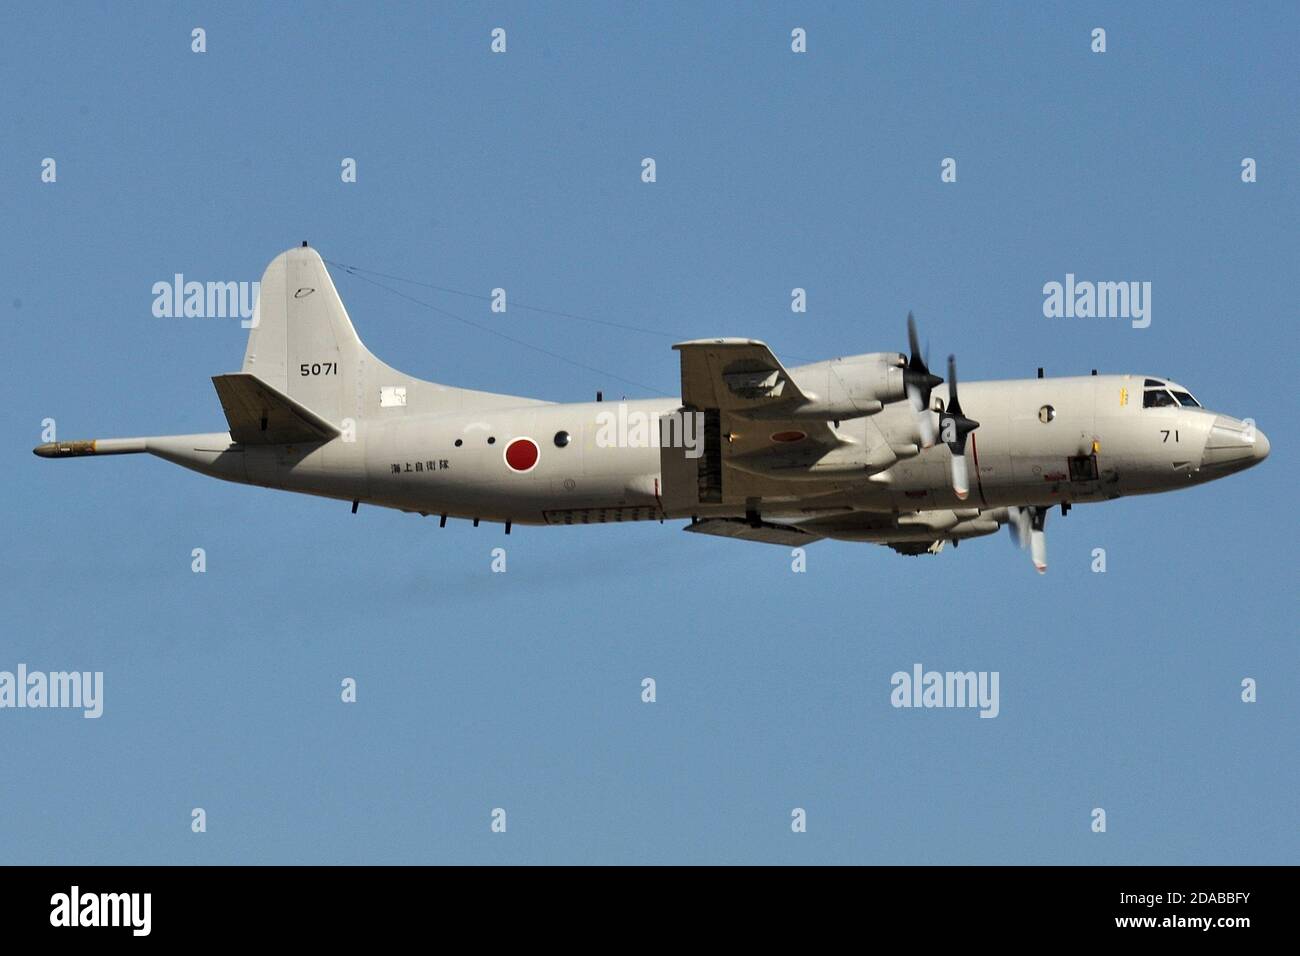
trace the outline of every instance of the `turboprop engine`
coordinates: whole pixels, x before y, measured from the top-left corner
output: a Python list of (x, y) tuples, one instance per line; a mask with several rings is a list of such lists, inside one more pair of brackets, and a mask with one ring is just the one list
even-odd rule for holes
[(886, 403), (900, 400), (906, 396), (904, 378), (905, 357), (896, 351), (851, 356), (790, 368), (787, 373), (808, 400), (791, 408), (758, 409), (746, 414), (753, 419), (768, 417), (786, 419), (847, 420), (879, 412)]

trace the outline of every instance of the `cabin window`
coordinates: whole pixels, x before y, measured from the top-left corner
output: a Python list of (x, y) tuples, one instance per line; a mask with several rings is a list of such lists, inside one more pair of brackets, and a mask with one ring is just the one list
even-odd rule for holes
[(570, 443), (570, 434), (566, 431), (562, 430), (557, 432), (556, 432), (553, 440), (556, 447), (559, 448), (564, 448)]
[(1144, 392), (1143, 406), (1144, 408), (1176, 406), (1178, 404), (1170, 393), (1163, 389), (1150, 389)]

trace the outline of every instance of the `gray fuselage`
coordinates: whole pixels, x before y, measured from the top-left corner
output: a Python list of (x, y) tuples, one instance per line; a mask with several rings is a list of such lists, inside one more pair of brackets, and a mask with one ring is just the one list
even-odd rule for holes
[[(746, 514), (745, 503), (694, 503), (664, 459), (690, 469), (697, 460), (626, 427), (610, 441), (610, 421), (655, 421), (680, 409), (675, 399), (534, 405), (382, 418), (325, 443), (305, 445), (240, 446), (223, 433), (150, 439), (149, 451), (182, 465), (228, 480), (432, 514), (525, 524), (574, 523)], [(959, 501), (949, 484), (949, 450), (941, 443), (898, 461), (883, 472), (842, 476), (830, 482), (790, 482), (790, 496), (761, 500), (764, 517), (801, 517), (848, 508), (899, 513), (933, 510), (1087, 502), (1178, 489), (1240, 470), (1268, 455), (1267, 439), (1249, 425), (1198, 407), (1143, 407), (1143, 376), (1109, 375), (962, 383), (964, 413), (981, 423), (970, 442), (971, 495)], [(846, 439), (866, 447), (873, 438), (912, 434), (910, 410), (900, 402), (871, 415), (839, 422), (834, 428)], [(520, 436), (534, 440), (539, 452), (535, 466), (523, 473), (508, 466), (504, 451)], [(1207, 453), (1211, 433), (1228, 436)], [(555, 436), (569, 436), (562, 448)]]

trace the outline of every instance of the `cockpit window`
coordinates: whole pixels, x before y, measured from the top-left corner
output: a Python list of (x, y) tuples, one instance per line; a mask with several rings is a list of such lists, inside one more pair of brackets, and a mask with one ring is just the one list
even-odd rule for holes
[(1183, 391), (1173, 390), (1172, 395), (1176, 398), (1180, 405), (1187, 407), (1201, 407), (1199, 403), (1187, 392)]
[(1150, 378), (1146, 378), (1144, 384), (1145, 387), (1157, 387), (1162, 388), (1165, 386), (1165, 382)]
[(1178, 404), (1170, 393), (1163, 389), (1150, 389), (1144, 392), (1143, 405), (1144, 408), (1176, 406)]

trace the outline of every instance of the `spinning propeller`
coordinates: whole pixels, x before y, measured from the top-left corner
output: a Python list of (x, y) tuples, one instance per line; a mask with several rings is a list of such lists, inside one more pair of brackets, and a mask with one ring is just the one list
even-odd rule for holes
[(1017, 507), (1012, 506), (1006, 509), (1009, 517), (1007, 526), (1012, 538), (1022, 550), (1028, 545), (1035, 568), (1041, 574), (1047, 571), (1045, 537), (1045, 520), (1048, 508), (1036, 506)]
[(964, 500), (969, 496), (968, 469), (965, 454), (967, 435), (979, 427), (979, 422), (964, 417), (957, 393), (958, 383), (954, 355), (948, 357), (948, 374), (949, 402), (939, 418), (939, 436), (947, 445), (952, 455), (951, 468), (953, 490), (959, 499)]
[[(921, 448), (931, 448), (936, 442), (936, 431), (930, 408), (931, 392), (944, 380), (931, 372), (920, 348), (916, 325), (913, 315), (909, 312), (907, 322), (910, 355), (903, 377), (906, 395), (915, 417)], [(939, 414), (938, 438), (948, 446), (952, 456), (951, 466), (952, 486), (958, 498), (965, 501), (969, 494), (969, 471), (965, 457), (966, 441), (968, 434), (979, 427), (979, 422), (966, 418), (963, 414), (957, 392), (957, 377), (954, 356), (950, 355), (948, 361), (949, 400), (945, 410)]]
[(935, 428), (930, 412), (930, 399), (933, 388), (942, 383), (943, 379), (931, 373), (920, 350), (916, 324), (910, 311), (907, 318), (910, 358), (904, 372), (904, 382), (906, 393), (916, 419), (923, 449), (935, 445)]

